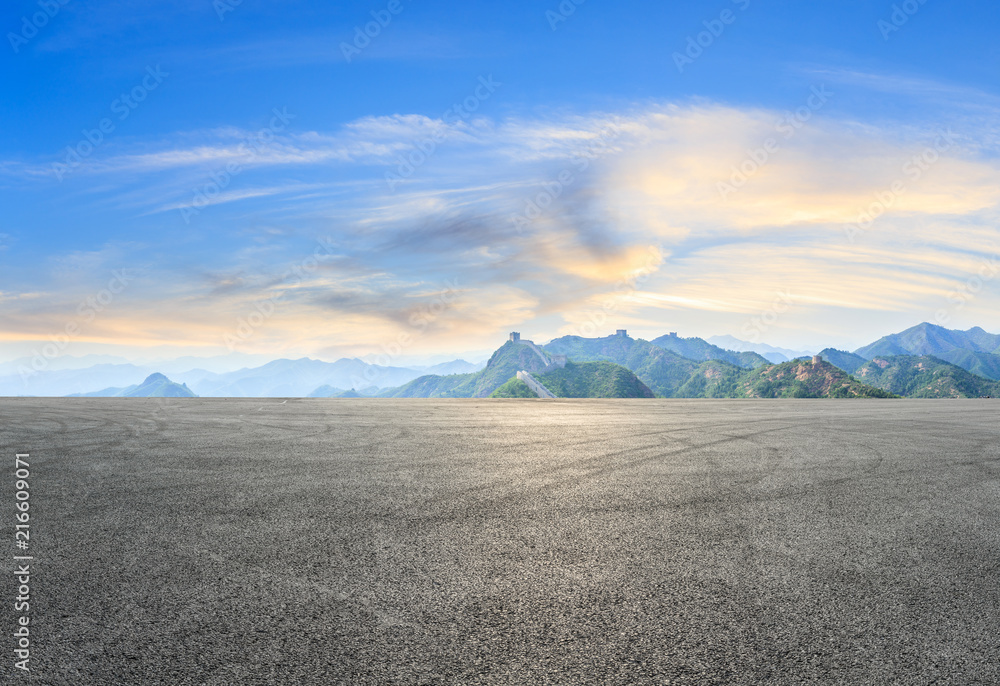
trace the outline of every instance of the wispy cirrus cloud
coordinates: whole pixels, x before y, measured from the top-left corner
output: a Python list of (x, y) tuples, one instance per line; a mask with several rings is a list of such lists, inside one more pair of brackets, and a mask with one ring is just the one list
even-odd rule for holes
[[(422, 294), (447, 279), (461, 283), (461, 295), (420, 346), (487, 346), (503, 328), (537, 326), (539, 339), (571, 331), (592, 311), (612, 301), (614, 315), (642, 334), (686, 327), (735, 332), (747, 317), (766, 308), (781, 290), (795, 294), (795, 306), (781, 321), (818, 338), (837, 333), (846, 312), (922, 318), (981, 254), (990, 250), (1000, 205), (1000, 166), (989, 150), (992, 143), (972, 119), (910, 120), (905, 126), (820, 113), (789, 130), (785, 111), (694, 101), (683, 103), (648, 103), (617, 112), (453, 121), (421, 115), (367, 116), (330, 131), (284, 132), (251, 160), (238, 144), (248, 131), (226, 128), (182, 137), (186, 144), (121, 150), (94, 160), (100, 193), (164, 226), (211, 171), (234, 161), (247, 169), (203, 206), (205, 226), (264, 224), (287, 228), (254, 233), (247, 250), (201, 258), (210, 272), (231, 275), (213, 282), (158, 276), (176, 287), (141, 294), (171, 321), (154, 329), (188, 331), (203, 346), (279, 284), (281, 272), (307, 247), (307, 236), (332, 235), (341, 253), (309, 279), (287, 288), (287, 300), (253, 344), (259, 352), (283, 342), (301, 353), (340, 346), (353, 352), (405, 330)], [(394, 190), (383, 179), (409, 154), (433, 138), (434, 153)], [(905, 188), (853, 241), (844, 231), (898, 180)], [(721, 192), (744, 161), (771, 138), (778, 146), (733, 192)], [(146, 321), (131, 311), (108, 315), (108, 330), (138, 340)], [(931, 160), (912, 166), (951, 127), (955, 141)], [(640, 288), (622, 288), (622, 280), (644, 268), (649, 274)], [(976, 307), (1000, 307), (1000, 297), (982, 294)], [(914, 97), (933, 94), (929, 86), (903, 85)], [(254, 271), (256, 280), (232, 276)]]
[[(206, 197), (204, 201), (199, 204), (199, 208), (207, 207), (254, 198), (263, 198), (278, 195), (284, 195), (302, 192), (324, 187), (323, 184), (293, 184), (266, 188), (252, 188), (222, 192), (210, 198)], [(151, 210), (144, 214), (152, 214), (187, 209), (191, 207), (191, 201), (168, 204)]]
[(989, 106), (1000, 107), (1000, 97), (977, 88), (949, 82), (943, 82), (925, 78), (895, 74), (880, 73), (853, 69), (822, 67), (803, 67), (798, 70), (816, 79), (885, 93), (889, 93), (927, 100), (937, 103), (947, 103), (948, 107), (980, 108)]

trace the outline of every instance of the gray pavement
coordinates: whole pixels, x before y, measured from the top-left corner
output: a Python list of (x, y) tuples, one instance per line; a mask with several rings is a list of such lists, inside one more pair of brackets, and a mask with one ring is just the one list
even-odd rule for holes
[[(0, 591), (1, 683), (55, 684), (612, 684), (717, 683), (998, 684), (1000, 676), (1000, 401), (606, 401), (146, 399), (0, 399), (0, 517), (6, 542)], [(13, 669), (14, 596), (14, 452), (31, 453), (31, 676)]]

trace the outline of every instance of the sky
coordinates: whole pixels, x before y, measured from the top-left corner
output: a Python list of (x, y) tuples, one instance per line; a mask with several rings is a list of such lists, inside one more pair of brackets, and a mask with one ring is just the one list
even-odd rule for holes
[(721, 0), (678, 3), (581, 0), (494, 3), (379, 0), (373, 2), (44, 0), (5, 4), (0, 51), (0, 357), (111, 354), (131, 359), (158, 356), (364, 357), (394, 364), (486, 355), (515, 331), (540, 343), (567, 334), (598, 336), (626, 328), (633, 337), (726, 335), (798, 349), (854, 348), (922, 322), (1000, 332), (1000, 3), (938, 0), (816, 2)]

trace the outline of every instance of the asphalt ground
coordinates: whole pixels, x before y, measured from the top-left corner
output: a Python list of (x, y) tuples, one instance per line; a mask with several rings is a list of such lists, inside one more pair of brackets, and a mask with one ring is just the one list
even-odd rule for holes
[[(0, 682), (14, 684), (760, 684), (998, 684), (1000, 668), (1000, 401), (861, 400), (845, 401), (514, 400), (32, 399), (0, 399), (0, 525), (4, 534), (0, 591)], [(30, 548), (15, 549), (15, 453), (29, 453)], [(14, 668), (15, 631), (22, 614), (30, 616), (30, 673)], [(30, 555), (30, 611), (18, 612), (14, 554)]]

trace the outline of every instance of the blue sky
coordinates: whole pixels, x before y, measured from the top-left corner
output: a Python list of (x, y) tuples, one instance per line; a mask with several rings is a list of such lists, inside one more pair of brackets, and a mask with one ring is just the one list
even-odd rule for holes
[(1000, 201), (1000, 7), (994, 2), (765, 2), (758, 0), (674, 3), (549, 2), (455, 3), (409, 0), (366, 2), (50, 2), (10, 2), (3, 15), (0, 169), (0, 359), (47, 350), (72, 355), (101, 352), (130, 356), (243, 353), (280, 357), (387, 356), (399, 364), (431, 355), (470, 355), (496, 348), (510, 329), (541, 341), (565, 334), (602, 335), (626, 327), (635, 336), (728, 334), (790, 347), (856, 347), (922, 321), (1000, 331), (998, 208)]

